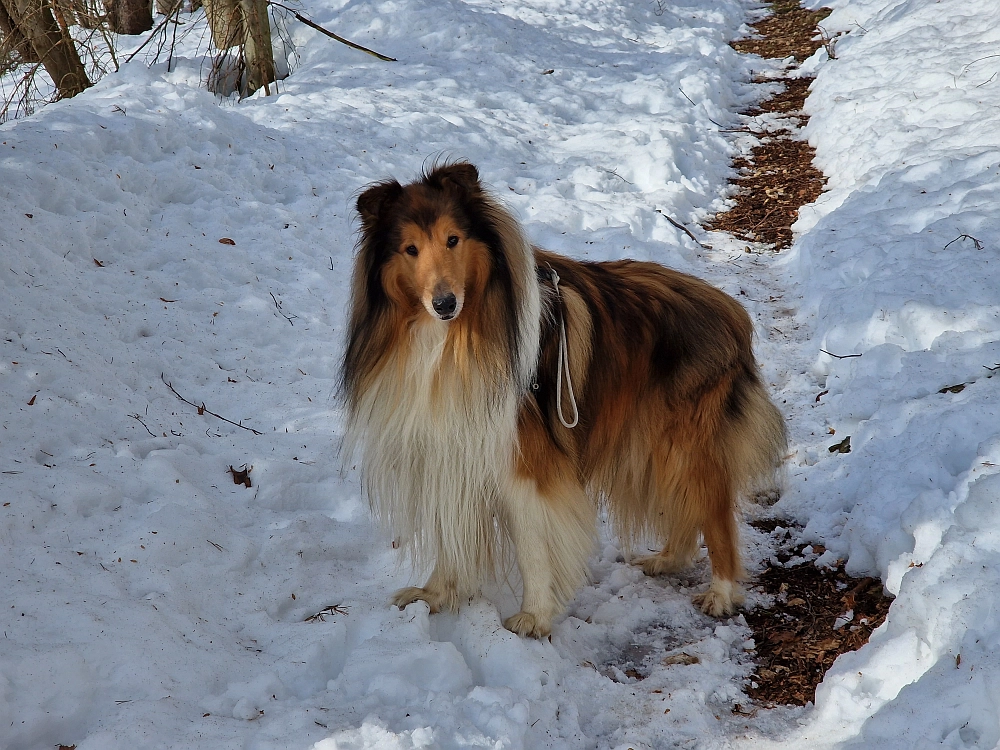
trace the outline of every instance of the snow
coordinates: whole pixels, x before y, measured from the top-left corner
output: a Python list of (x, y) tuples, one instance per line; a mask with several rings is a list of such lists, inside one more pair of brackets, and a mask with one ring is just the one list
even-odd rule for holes
[[(316, 21), (400, 61), (382, 63), (301, 26), (291, 26), (298, 62), (276, 97), (221, 101), (200, 88), (204, 62), (191, 48), (168, 67), (131, 62), (84, 94), (0, 127), (0, 518), (0, 576), (7, 604), (0, 611), (0, 748), (317, 748), (994, 747), (1000, 740), (1000, 558), (1000, 405), (991, 369), (1000, 364), (1000, 219), (1000, 35), (986, 0), (842, 0), (823, 28), (839, 37), (834, 61), (821, 50), (804, 66), (815, 73), (805, 132), (830, 183), (816, 204), (802, 209), (792, 249), (774, 256), (712, 234), (704, 251), (663, 217), (693, 226), (726, 204), (731, 158), (748, 146), (736, 114), (760, 95), (748, 81), (781, 65), (738, 55), (728, 45), (760, 11), (746, 0), (612, 3), (594, 0), (326, 1), (307, 8)], [(582, 258), (645, 257), (703, 276), (745, 302), (758, 325), (758, 358), (793, 434), (785, 493), (774, 512), (807, 525), (804, 534), (860, 574), (877, 575), (896, 596), (887, 621), (861, 651), (838, 658), (810, 707), (742, 714), (753, 645), (742, 617), (716, 622), (693, 609), (689, 597), (707, 583), (706, 560), (681, 576), (652, 581), (630, 566), (605, 528), (586, 584), (548, 642), (522, 641), (501, 627), (516, 607), (516, 580), (453, 615), (430, 615), (421, 602), (398, 612), (386, 603), (392, 590), (419, 579), (371, 523), (354, 468), (338, 462), (343, 419), (334, 396), (354, 238), (353, 201), (365, 184), (391, 175), (406, 181), (439, 156), (471, 159), (541, 245)], [(766, 537), (745, 530), (752, 570), (770, 553)], [(253, 487), (235, 484), (229, 469), (247, 465)], [(850, 454), (827, 450), (850, 435)]]

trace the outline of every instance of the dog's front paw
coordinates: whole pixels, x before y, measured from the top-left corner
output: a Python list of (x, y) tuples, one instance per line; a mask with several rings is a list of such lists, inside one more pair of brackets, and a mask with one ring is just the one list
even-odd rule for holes
[(732, 615), (745, 599), (741, 587), (733, 581), (719, 580), (713, 580), (706, 592), (693, 596), (693, 603), (706, 614), (715, 617), (722, 617)]
[(417, 601), (423, 601), (427, 602), (432, 613), (439, 611), (435, 605), (434, 598), (427, 589), (420, 587), (406, 587), (395, 592), (390, 601), (395, 606), (402, 610), (410, 604)]
[(504, 621), (504, 627), (510, 631), (522, 637), (542, 638), (548, 636), (551, 632), (551, 621), (531, 613), (521, 611)]
[(431, 614), (443, 611), (457, 611), (458, 607), (457, 595), (455, 591), (450, 589), (439, 589), (428, 587), (407, 587), (397, 591), (390, 600), (393, 605), (401, 609), (416, 601), (425, 601), (429, 606)]

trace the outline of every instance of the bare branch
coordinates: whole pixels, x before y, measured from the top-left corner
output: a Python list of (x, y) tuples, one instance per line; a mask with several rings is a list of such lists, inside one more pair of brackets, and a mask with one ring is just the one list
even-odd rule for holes
[(302, 15), (293, 9), (280, 3), (271, 1), (267, 4), (280, 8), (290, 13), (299, 21), (341, 43), (358, 50), (373, 56), (383, 61), (392, 62), (398, 61), (395, 58), (389, 57), (339, 36), (307, 18)]
[(711, 247), (700, 242), (689, 229), (669, 216), (659, 209), (655, 209), (657, 213), (664, 217), (666, 220), (676, 228), (687, 234), (696, 244), (705, 249), (711, 249)]
[(226, 418), (208, 409), (203, 403), (199, 405), (187, 399), (176, 391), (170, 382), (166, 381), (163, 373), (161, 373), (161, 380), (175, 396), (182, 401), (198, 410), (199, 415), (206, 413), (227, 423), (249, 431), (256, 435), (262, 435), (263, 433), (252, 428)]

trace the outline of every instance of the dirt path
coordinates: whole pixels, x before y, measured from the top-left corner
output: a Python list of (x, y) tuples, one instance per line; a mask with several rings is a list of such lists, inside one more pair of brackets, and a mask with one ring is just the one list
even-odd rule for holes
[[(846, 574), (842, 560), (826, 567), (814, 564), (825, 550), (819, 545), (803, 543), (800, 526), (771, 517), (765, 512), (752, 522), (759, 545), (770, 552), (751, 586), (765, 603), (744, 613), (754, 637), (756, 667), (745, 690), (756, 705), (742, 708), (749, 715), (758, 709), (781, 705), (804, 705), (814, 700), (816, 687), (839, 654), (860, 648), (886, 616), (890, 601), (883, 595), (881, 582), (872, 578), (853, 579)], [(812, 78), (801, 74), (798, 66), (824, 44), (818, 25), (831, 12), (827, 9), (812, 11), (801, 8), (795, 0), (779, 0), (771, 4), (772, 15), (752, 26), (759, 38), (740, 40), (732, 45), (740, 52), (787, 61), (778, 74), (760, 78), (758, 82), (779, 90), (756, 107), (742, 113), (747, 131), (757, 139), (749, 155), (734, 162), (740, 174), (733, 182), (739, 189), (732, 209), (715, 217), (707, 229), (726, 233), (744, 242), (754, 267), (752, 277), (772, 266), (767, 260), (793, 244), (792, 227), (800, 207), (820, 198), (826, 177), (813, 166), (814, 150), (799, 134), (809, 117), (802, 111)], [(787, 302), (776, 278), (747, 283), (738, 294), (774, 308), (776, 324), (771, 330), (794, 341), (796, 337), (781, 320)], [(848, 453), (850, 444), (840, 444), (838, 449)]]

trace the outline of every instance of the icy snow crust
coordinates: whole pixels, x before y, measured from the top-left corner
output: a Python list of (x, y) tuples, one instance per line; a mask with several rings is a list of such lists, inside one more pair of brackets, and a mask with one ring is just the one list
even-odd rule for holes
[[(731, 157), (747, 144), (724, 132), (757, 94), (746, 81), (774, 64), (742, 58), (727, 46), (757, 7), (737, 0), (623, 4), (582, 0), (331, 2), (308, 7), (315, 20), (399, 60), (383, 64), (299, 26), (294, 31), (301, 63), (277, 97), (221, 103), (199, 88), (203, 61), (183, 54), (174, 71), (131, 64), (82, 95), (0, 128), (0, 580), (6, 595), (0, 614), (0, 748), (19, 750), (75, 744), (79, 750), (154, 748), (333, 748), (992, 747), (1000, 740), (997, 597), (1000, 592), (1000, 407), (988, 367), (999, 363), (1000, 133), (999, 37), (985, 1), (847, 2), (824, 25), (846, 31), (833, 62), (818, 54), (808, 130), (831, 188), (800, 220), (797, 246), (773, 260), (715, 236), (706, 252), (657, 213), (693, 225), (724, 205)], [(516, 579), (454, 615), (429, 615), (423, 603), (399, 613), (386, 603), (393, 589), (420, 580), (370, 521), (354, 468), (337, 459), (343, 421), (334, 395), (354, 237), (351, 204), (364, 184), (392, 175), (407, 181), (438, 156), (470, 158), (539, 244), (582, 258), (643, 257), (703, 276), (742, 299), (758, 323), (758, 356), (793, 432), (788, 487), (778, 510), (807, 524), (807, 535), (899, 594), (886, 624), (860, 652), (839, 659), (818, 692), (816, 708), (736, 713), (753, 643), (741, 618), (717, 622), (694, 610), (689, 597), (708, 582), (705, 559), (684, 576), (651, 581), (623, 562), (623, 551), (603, 529), (590, 577), (547, 642), (519, 640), (500, 625), (517, 608)], [(768, 553), (762, 537), (746, 530), (751, 570)], [(189, 400), (261, 434), (224, 422), (178, 400), (163, 381)], [(228, 467), (252, 466), (252, 489), (234, 483)], [(833, 455), (826, 448), (849, 434), (853, 452)], [(682, 652), (698, 663), (663, 665), (663, 656)]]

